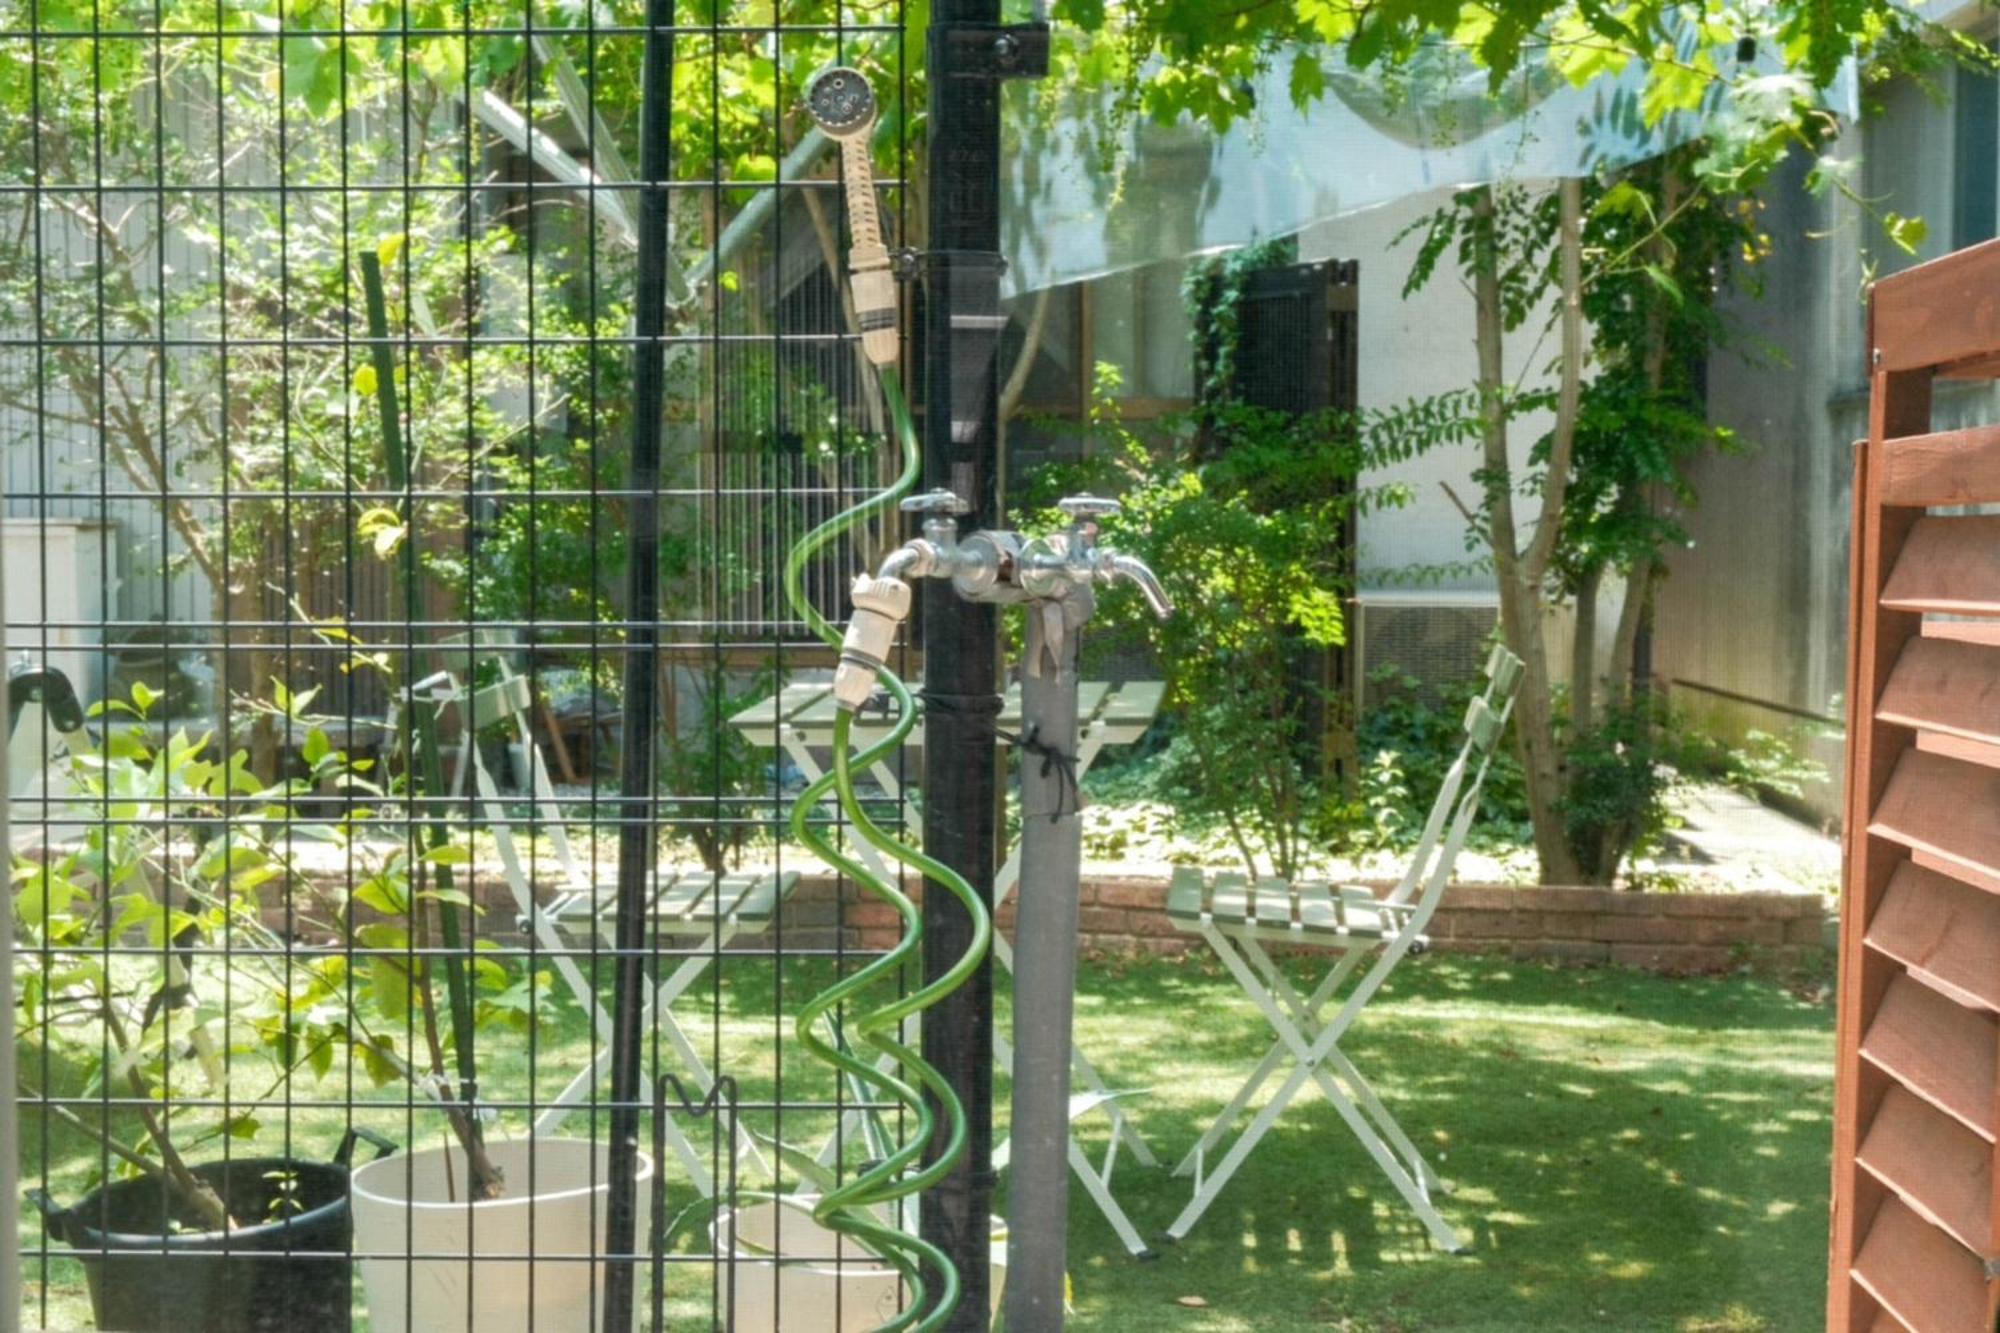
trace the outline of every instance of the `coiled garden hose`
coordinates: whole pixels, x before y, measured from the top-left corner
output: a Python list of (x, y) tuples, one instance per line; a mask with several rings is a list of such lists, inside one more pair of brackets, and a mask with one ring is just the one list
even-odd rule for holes
[[(898, 719), (887, 735), (857, 754), (851, 750), (852, 713), (844, 708), (836, 716), (832, 743), (834, 767), (799, 795), (790, 822), (797, 839), (873, 896), (893, 906), (905, 928), (897, 947), (809, 1000), (797, 1014), (797, 1039), (820, 1060), (907, 1107), (916, 1122), (913, 1133), (883, 1158), (819, 1199), (812, 1214), (821, 1227), (850, 1236), (900, 1272), (912, 1291), (909, 1307), (877, 1332), (937, 1330), (957, 1307), (960, 1277), (940, 1249), (893, 1224), (898, 1202), (928, 1189), (950, 1172), (965, 1150), (968, 1132), (965, 1111), (945, 1079), (899, 1036), (904, 1022), (958, 989), (973, 976), (991, 945), (989, 910), (962, 875), (878, 827), (857, 798), (853, 777), (899, 749), (916, 721), (914, 698), (905, 683), (884, 666), (877, 679), (895, 701)], [(949, 970), (922, 987), (876, 1004), (873, 992), (895, 982), (920, 949), (923, 935), (920, 909), (898, 888), (834, 845), (811, 817), (832, 790), (858, 838), (881, 853), (943, 887), (961, 901), (973, 922), (971, 945)], [(822, 523), (803, 538), (788, 555), (784, 584), (791, 606), (819, 637), (838, 650), (843, 638), (809, 601), (804, 590), (804, 570), (815, 553), (861, 523), (892, 508), (914, 488), (920, 465), (915, 428), (894, 367), (878, 366), (878, 377), (904, 465), (891, 487)], [(822, 1025), (837, 1007), (847, 1002), (870, 1005), (848, 1024), (855, 1050), (845, 1050), (822, 1036)], [(937, 1131), (937, 1117), (924, 1092), (942, 1109), (947, 1143), (929, 1165), (916, 1170)], [(942, 1274), (942, 1285), (927, 1313), (927, 1264)], [(888, 1056), (886, 1069), (864, 1054)]]

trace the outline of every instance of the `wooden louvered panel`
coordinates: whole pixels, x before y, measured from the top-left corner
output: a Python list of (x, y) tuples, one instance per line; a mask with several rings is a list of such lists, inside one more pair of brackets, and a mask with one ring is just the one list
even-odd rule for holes
[(2000, 1240), (2000, 1109), (1995, 1086), (2000, 1057), (2000, 688), (2000, 512), (1967, 517), (1933, 512), (1948, 507), (2000, 509), (2000, 423), (1936, 432), (1933, 389), (1941, 377), (2000, 373), (2000, 241), (1915, 267), (1876, 284), (1869, 299), (1869, 436), (1855, 451), (1850, 579), (1846, 790), (1830, 1272), (1828, 1333), (1999, 1333), (2000, 1274), (1986, 1266)]
[(2000, 770), (1914, 749), (1901, 755), (1868, 828), (1874, 834), (1929, 853), (1939, 864), (1954, 868), (1961, 866), (1977, 874), (2000, 875)]
[(2000, 1011), (2000, 895), (1969, 886), (1909, 862), (1897, 869), (1866, 934), (1868, 944), (1905, 965), (1911, 974), (1959, 1003)]
[(2000, 623), (1980, 620), (1940, 620), (1935, 619), (1924, 622), (1922, 630), (1923, 637), (1990, 645), (2000, 645)]
[(1882, 593), (1881, 606), (1890, 610), (1967, 615), (2000, 615), (2000, 515), (1928, 516), (1919, 519), (1905, 542)]
[(1882, 491), (1884, 503), (1922, 507), (1973, 504), (2000, 494), (2000, 427), (1983, 426), (1967, 429), (1893, 439), (1885, 443)]
[(1985, 1142), (1901, 1088), (1890, 1088), (1871, 1124), (1857, 1160), (1928, 1221), (1948, 1232), (1955, 1240), (1976, 1253), (1985, 1249), (1992, 1194), (1992, 1148)]
[(2000, 769), (2000, 745), (1941, 732), (1919, 731), (1914, 738), (1915, 747), (1924, 752), (1960, 760), (1992, 769)]
[(1995, 1069), (2000, 1060), (2000, 1026), (1989, 1016), (1957, 1004), (1905, 975), (1894, 978), (1862, 1039), (1860, 1054), (1913, 1092), (1991, 1143), (1995, 1138)]
[(2000, 648), (1940, 638), (1915, 638), (1904, 647), (1876, 709), (1877, 717), (1907, 726), (1924, 728), (1991, 744), (2000, 744)]
[(1874, 1298), (1914, 1333), (1980, 1333), (1986, 1325), (1986, 1287), (1982, 1265), (1974, 1255), (1892, 1196), (1877, 1211), (1854, 1266), (1854, 1276)]

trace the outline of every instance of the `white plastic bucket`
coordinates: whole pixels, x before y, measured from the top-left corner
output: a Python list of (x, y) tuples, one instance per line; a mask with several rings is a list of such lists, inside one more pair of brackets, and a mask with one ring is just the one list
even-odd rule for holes
[[(528, 1139), (489, 1143), (488, 1154), (506, 1178), (505, 1198), (468, 1204), (462, 1195), (468, 1177), (462, 1150), (450, 1148), (450, 1179), (460, 1192), (456, 1203), (448, 1196), (445, 1148), (383, 1158), (353, 1171), (350, 1188), (354, 1225), (354, 1256), (361, 1267), (372, 1333), (474, 1328), (481, 1333), (595, 1333), (602, 1323), (603, 1262), (588, 1262), (603, 1251), (608, 1209), (608, 1147), (574, 1139)], [(649, 1210), (641, 1198), (636, 1249), (646, 1251)], [(638, 1159), (637, 1188), (643, 1192), (655, 1167), (643, 1152)]]
[[(782, 1201), (762, 1201), (733, 1210), (735, 1251), (733, 1304), (729, 1270), (717, 1274), (724, 1312), (733, 1312), (734, 1321), (724, 1325), (745, 1330), (781, 1329), (785, 1333), (867, 1333), (896, 1316), (905, 1298), (898, 1274), (855, 1240), (824, 1229), (811, 1217), (812, 1197), (800, 1196)], [(991, 1244), (991, 1316), (998, 1313), (1005, 1271), (1006, 1245), (1003, 1237)], [(724, 1209), (713, 1223), (716, 1253), (723, 1254), (729, 1244), (732, 1210)]]

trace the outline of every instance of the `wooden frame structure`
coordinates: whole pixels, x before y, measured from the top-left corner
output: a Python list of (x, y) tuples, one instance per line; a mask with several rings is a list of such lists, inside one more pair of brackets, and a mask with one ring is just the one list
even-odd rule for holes
[(1838, 1333), (1993, 1333), (2000, 1318), (2000, 799), (2000, 516), (1965, 511), (2000, 504), (2000, 425), (1933, 432), (1932, 397), (1936, 380), (2000, 378), (2000, 241), (1967, 250), (1878, 282), (1870, 305), (1871, 424), (1856, 457), (1852, 556), (1846, 818), (1828, 1329)]

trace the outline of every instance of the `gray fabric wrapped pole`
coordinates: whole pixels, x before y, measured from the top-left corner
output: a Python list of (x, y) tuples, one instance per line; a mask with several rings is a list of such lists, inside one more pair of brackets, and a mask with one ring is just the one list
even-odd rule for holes
[(1030, 603), (1022, 693), (1021, 801), (1021, 878), (1015, 942), (1014, 1048), (1005, 1317), (1009, 1333), (1043, 1333), (1063, 1327), (1069, 1175), (1067, 1156), (1072, 1022), (1076, 974), (1081, 852), (1080, 794), (1076, 787), (1074, 759), (1078, 745), (1079, 634), (1093, 604), (1089, 587), (1080, 585), (1071, 596)]

